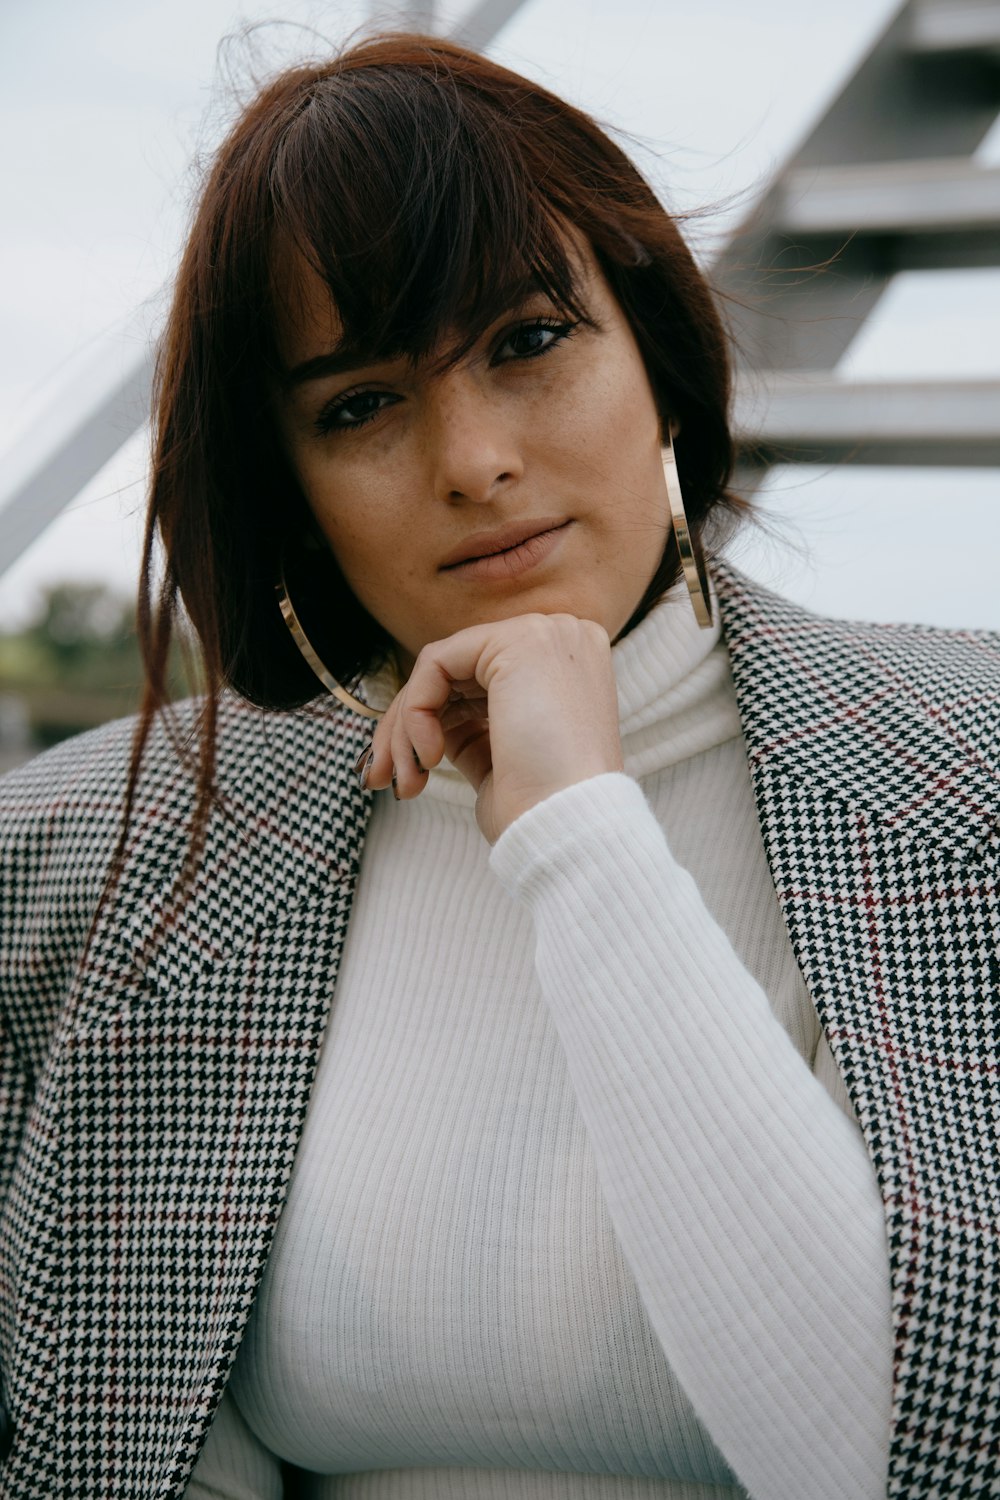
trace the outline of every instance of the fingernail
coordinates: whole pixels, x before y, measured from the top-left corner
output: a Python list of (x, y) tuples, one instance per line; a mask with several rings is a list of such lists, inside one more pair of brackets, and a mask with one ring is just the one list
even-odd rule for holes
[(391, 781), (393, 796), (397, 801), (401, 800), (399, 795), (397, 783), (397, 773), (394, 765), (392, 773)]
[(368, 778), (371, 770), (374, 758), (374, 751), (369, 751), (368, 755), (360, 774), (360, 783), (362, 790), (367, 789)]
[(356, 775), (360, 775), (366, 760), (370, 753), (373, 741), (369, 740), (362, 749), (355, 764), (354, 771)]
[(415, 747), (412, 747), (413, 751), (413, 757), (418, 771), (422, 774), (427, 774), (427, 773), (421, 762)]

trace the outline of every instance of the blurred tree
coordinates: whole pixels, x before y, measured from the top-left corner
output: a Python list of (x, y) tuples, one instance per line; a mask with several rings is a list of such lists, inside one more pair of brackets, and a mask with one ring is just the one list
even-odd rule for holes
[[(0, 634), (0, 698), (7, 703), (6, 719), (0, 715), (0, 740), (3, 723), (17, 721), (12, 705), (19, 704), (28, 726), (28, 749), (23, 732), (19, 734), (20, 751), (9, 745), (6, 757), (0, 743), (0, 764), (25, 757), (31, 748), (42, 748), (68, 736), (135, 711), (139, 704), (143, 677), (132, 602), (101, 585), (67, 582), (53, 585), (44, 593), (36, 616), (18, 633)], [(170, 676), (172, 696), (181, 696), (186, 690), (179, 650), (175, 655)]]
[(102, 685), (121, 684), (122, 673), (132, 686), (142, 679), (134, 626), (134, 611), (131, 604), (100, 585), (66, 583), (53, 586), (44, 595), (40, 613), (24, 633), (24, 639), (37, 645), (50, 662), (59, 679), (72, 678), (78, 683), (100, 681)]

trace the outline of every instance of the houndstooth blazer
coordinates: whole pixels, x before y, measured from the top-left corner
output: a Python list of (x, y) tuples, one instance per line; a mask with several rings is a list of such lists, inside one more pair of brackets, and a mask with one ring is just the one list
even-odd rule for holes
[[(2, 1213), (0, 1228), (0, 1364), (14, 1442), (0, 1472), (0, 1500), (180, 1497), (231, 1369), (285, 1195), (333, 992), (364, 838), (368, 803), (351, 773), (366, 727), (329, 701), (295, 714), (263, 713), (231, 699), (222, 712), (219, 792), (193, 894), (178, 910), (168, 899), (187, 841), (192, 776), (163, 732), (151, 745), (119, 890), (102, 911), (84, 964), (80, 958), (115, 838), (131, 727), (117, 724), (58, 748), (9, 777), (1, 789), (3, 929), (0, 938)], [(849, 1089), (882, 1186), (888, 1223), (895, 1333), (895, 1387), (889, 1489), (892, 1500), (1000, 1495), (1000, 1215), (998, 1170), (1000, 955), (997, 878), (1000, 849), (1000, 637), (825, 621), (770, 596), (720, 564), (716, 576), (768, 858), (795, 952)]]

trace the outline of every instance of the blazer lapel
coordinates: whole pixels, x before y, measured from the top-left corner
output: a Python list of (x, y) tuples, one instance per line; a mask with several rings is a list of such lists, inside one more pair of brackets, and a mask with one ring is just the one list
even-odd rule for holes
[(351, 772), (365, 734), (361, 723), (333, 708), (267, 717), (233, 702), (224, 711), (218, 781), (222, 801), (211, 816), (201, 868), (186, 901), (172, 900), (186, 845), (190, 777), (161, 740), (150, 757), (122, 882), (98, 929), (71, 1001), (71, 1023), (56, 1040), (40, 1106), (46, 1130), (59, 1144), (59, 1159), (45, 1161), (49, 1192), (35, 1187), (35, 1202), (59, 1202), (57, 1221), (35, 1225), (34, 1253), (44, 1265), (60, 1323), (38, 1322), (33, 1349), (22, 1349), (20, 1386), (52, 1376), (34, 1451), (16, 1448), (3, 1477), (5, 1494), (180, 1496), (235, 1357), (285, 1195), (336, 979), (369, 806)]
[(1000, 1337), (1000, 1177), (998, 1173), (1000, 964), (997, 704), (1000, 700), (1000, 644), (996, 637), (824, 621), (753, 588), (727, 567), (715, 569), (766, 851), (793, 947), (847, 1085), (878, 1174), (886, 1208), (894, 1313), (895, 1377), (889, 1496), (927, 1499), (985, 1492), (997, 1478), (1000, 1401), (994, 1366)]
[[(186, 903), (170, 900), (186, 843), (190, 775), (162, 740), (151, 755), (122, 883), (99, 927), (41, 1083), (22, 1176), (12, 1186), (10, 1280), (25, 1310), (8, 1375), (37, 1419), (4, 1468), (0, 1493), (28, 1500), (59, 1493), (180, 1497), (230, 1371), (284, 1199), (333, 991), (369, 809), (351, 774), (365, 727), (333, 707), (295, 715), (264, 715), (233, 703), (225, 709), (218, 780), (222, 802), (211, 818), (201, 871)], [(768, 858), (796, 953), (854, 1101), (885, 1194), (895, 1315), (897, 1373), (889, 1494), (900, 1497), (985, 1493), (996, 1474), (1000, 1397), (991, 1376), (1000, 1329), (998, 1119), (997, 744), (991, 739), (1000, 670), (995, 639), (824, 623), (753, 588), (728, 568), (715, 569)]]

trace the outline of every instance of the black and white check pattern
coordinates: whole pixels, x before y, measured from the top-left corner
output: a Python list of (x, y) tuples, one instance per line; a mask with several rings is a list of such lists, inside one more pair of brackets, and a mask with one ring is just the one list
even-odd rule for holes
[(887, 1212), (894, 1313), (894, 1406), (888, 1494), (908, 1500), (1000, 1495), (1000, 780), (1000, 637), (828, 622), (750, 590), (723, 570), (719, 575), (725, 625), (770, 868), (799, 963), (848, 1086), (880, 1181)]
[[(369, 804), (351, 774), (367, 726), (329, 702), (296, 714), (264, 714), (232, 699), (223, 708), (217, 806), (194, 890), (183, 905), (171, 899), (187, 838), (192, 778), (165, 733), (151, 745), (123, 878), (79, 964), (115, 836), (131, 726), (115, 725), (56, 749), (0, 785), (2, 928), (0, 932), (0, 1159), (5, 1205), (0, 1231), (0, 1365), (17, 1435), (0, 1475), (0, 1500), (181, 1496), (241, 1338), (290, 1175), (344, 941)], [(1000, 938), (997, 900), (1000, 641), (992, 635), (850, 625), (813, 619), (718, 566), (716, 575), (769, 859), (799, 961), (847, 1080), (886, 1196), (896, 1320), (896, 1390), (889, 1493), (893, 1500), (1000, 1494), (1000, 1251), (998, 1201)]]
[[(238, 1346), (285, 1192), (330, 1003), (368, 811), (350, 771), (365, 736), (361, 723), (332, 711), (267, 716), (233, 701), (225, 709), (219, 780), (225, 805), (214, 813), (196, 889), (179, 911), (169, 899), (186, 838), (191, 783), (162, 735), (153, 747), (124, 878), (112, 908), (100, 922), (85, 968), (73, 978), (113, 842), (130, 727), (111, 726), (30, 764), (4, 785), (4, 918), (0, 963), (5, 1035), (6, 1150), (17, 1152), (0, 1239), (0, 1360), (17, 1436), (0, 1478), (3, 1499), (181, 1495)], [(16, 1104), (34, 1092), (35, 1104), (17, 1148), (23, 1113)]]

